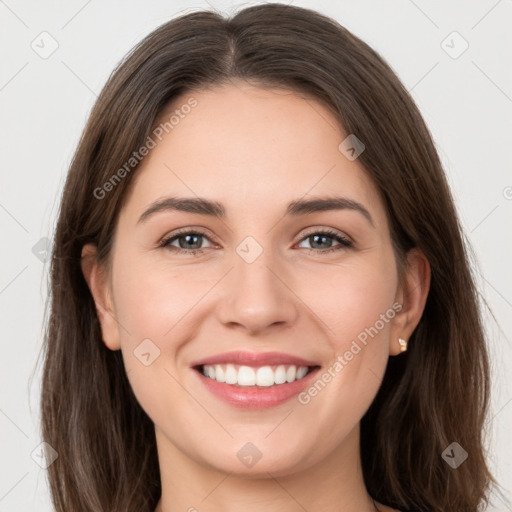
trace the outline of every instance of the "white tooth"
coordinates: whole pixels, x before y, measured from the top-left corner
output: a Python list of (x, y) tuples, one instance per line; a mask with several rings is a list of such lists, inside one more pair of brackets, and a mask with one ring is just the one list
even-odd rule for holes
[(287, 371), (286, 374), (286, 379), (288, 383), (295, 381), (296, 377), (296, 367), (294, 366), (289, 366)]
[(226, 367), (225, 378), (225, 382), (228, 384), (236, 384), (238, 379), (238, 375), (234, 365), (230, 364), (229, 363)]
[(216, 365), (215, 368), (215, 375), (216, 373), (215, 380), (217, 380), (219, 382), (225, 382), (225, 374), (223, 369), (221, 365)]
[(238, 384), (241, 386), (254, 386), (256, 382), (256, 375), (254, 369), (248, 366), (240, 366), (238, 373)]
[(282, 384), (286, 382), (286, 370), (284, 365), (279, 365), (281, 366), (278, 366), (275, 372), (274, 381), (275, 379), (275, 384)]
[(308, 371), (308, 367), (306, 366), (302, 366), (297, 370), (296, 379), (298, 380), (302, 378), (306, 375)]
[(256, 384), (259, 386), (272, 386), (274, 383), (274, 372), (270, 366), (259, 367), (256, 374)]
[(277, 366), (274, 371), (271, 366), (265, 366), (257, 368), (246, 366), (241, 366), (237, 370), (234, 364), (203, 365), (202, 372), (206, 377), (216, 380), (218, 382), (242, 386), (252, 386), (269, 387), (286, 383), (290, 383), (303, 378), (308, 373), (309, 367), (305, 366), (298, 367), (294, 365), (287, 366), (281, 365)]

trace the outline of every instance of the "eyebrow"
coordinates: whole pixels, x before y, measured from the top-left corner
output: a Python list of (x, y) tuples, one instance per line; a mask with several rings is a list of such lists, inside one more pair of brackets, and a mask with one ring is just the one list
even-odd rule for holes
[[(203, 198), (167, 197), (155, 201), (144, 211), (137, 222), (137, 224), (143, 223), (150, 217), (158, 212), (169, 211), (179, 211), (202, 215), (206, 215), (221, 219), (226, 217), (226, 211), (224, 207), (221, 203)], [(347, 198), (339, 197), (324, 197), (305, 200), (301, 199), (290, 202), (286, 209), (286, 214), (294, 216), (305, 215), (323, 211), (340, 210), (349, 210), (358, 212), (363, 215), (373, 228), (375, 225), (373, 219), (370, 213), (363, 205), (356, 201)]]

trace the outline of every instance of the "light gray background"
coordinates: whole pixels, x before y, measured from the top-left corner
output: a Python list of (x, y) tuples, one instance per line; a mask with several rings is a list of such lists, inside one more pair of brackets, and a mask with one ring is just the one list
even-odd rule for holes
[[(0, 511), (51, 511), (44, 470), (36, 464), (39, 442), (39, 412), (40, 370), (31, 378), (41, 344), (42, 323), (47, 293), (48, 262), (44, 263), (44, 237), (51, 237), (65, 175), (91, 106), (117, 62), (150, 31), (179, 13), (211, 7), (228, 14), (256, 2), (129, 1), (125, 2), (86, 0), (64, 2), (0, 0), (0, 30), (1, 162), (0, 217), (2, 240), (0, 275), (0, 299), (2, 335), (0, 422), (1, 436)], [(494, 313), (496, 321), (486, 312), (493, 369), (492, 421), (489, 430), (489, 456), (492, 469), (512, 501), (512, 449), (510, 438), (512, 422), (511, 341), (512, 306), (510, 217), (512, 208), (511, 141), (512, 99), (512, 4), (511, 0), (457, 1), (394, 0), (390, 1), (296, 1), (292, 4), (316, 9), (333, 17), (368, 43), (386, 59), (412, 94), (433, 133), (451, 185), (463, 225), (479, 261), (477, 284)], [(55, 52), (44, 60), (38, 53), (51, 49), (51, 37), (40, 34), (46, 30), (59, 45)], [(492, 511), (510, 510), (498, 495), (494, 497)], [(453, 59), (465, 46), (455, 31), (470, 45), (464, 53)]]

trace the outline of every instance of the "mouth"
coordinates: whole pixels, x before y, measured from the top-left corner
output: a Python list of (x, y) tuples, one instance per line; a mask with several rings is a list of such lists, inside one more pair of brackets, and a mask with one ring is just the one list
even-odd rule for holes
[(321, 367), (314, 362), (287, 354), (277, 353), (266, 353), (232, 352), (210, 357), (194, 363), (190, 366), (199, 380), (200, 386), (216, 398), (233, 407), (246, 410), (259, 410), (268, 409), (285, 403), (295, 398), (308, 386), (312, 384)]
[(299, 381), (303, 379), (321, 366), (315, 365), (309, 366), (289, 364), (271, 365), (267, 365), (254, 367), (249, 365), (227, 364), (205, 364), (195, 366), (194, 369), (206, 378), (213, 380), (217, 382), (241, 388), (266, 388), (280, 386)]

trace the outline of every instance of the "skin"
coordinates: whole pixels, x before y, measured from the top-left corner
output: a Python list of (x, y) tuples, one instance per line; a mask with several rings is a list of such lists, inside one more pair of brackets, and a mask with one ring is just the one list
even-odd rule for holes
[[(400, 353), (398, 336), (408, 340), (422, 316), (430, 282), (430, 268), (423, 254), (413, 249), (408, 255), (408, 266), (404, 281), (399, 282), (385, 207), (376, 188), (358, 160), (350, 161), (337, 148), (347, 135), (323, 104), (288, 90), (259, 88), (240, 81), (184, 95), (170, 106), (169, 113), (193, 96), (199, 104), (145, 157), (117, 222), (109, 270), (97, 262), (95, 245), (83, 246), (82, 268), (96, 303), (104, 342), (110, 350), (121, 350), (130, 384), (140, 404), (154, 422), (162, 481), (162, 496), (156, 511), (297, 511), (376, 511), (364, 485), (359, 452), (359, 422), (377, 394), (389, 357)], [(199, 359), (232, 350), (279, 351), (300, 356), (328, 368), (339, 354), (344, 354), (362, 331), (376, 322), (396, 301), (403, 307), (307, 405), (300, 404), (295, 398), (268, 410), (244, 411), (226, 404), (206, 390), (191, 363)], [(136, 221), (153, 201), (170, 195), (207, 198), (222, 203), (228, 212), (224, 220), (198, 214), (174, 211), (159, 212), (142, 223)], [(285, 215), (285, 206), (294, 199), (341, 196), (360, 202), (371, 213), (374, 228), (360, 212), (345, 209), (320, 212), (294, 217)], [(173, 239), (174, 248), (204, 247), (205, 251), (195, 256), (158, 246), (160, 240), (182, 228), (202, 229), (207, 235), (192, 241)], [(340, 243), (330, 237), (316, 246), (308, 235), (329, 228), (353, 241), (353, 247), (324, 253)], [(132, 352), (147, 337), (159, 348), (161, 354), (147, 367)], [(255, 239), (264, 252), (249, 264), (235, 250), (248, 235)], [(250, 468), (241, 463), (236, 453), (249, 441), (261, 451), (262, 458)], [(379, 511), (393, 511), (378, 502)]]

